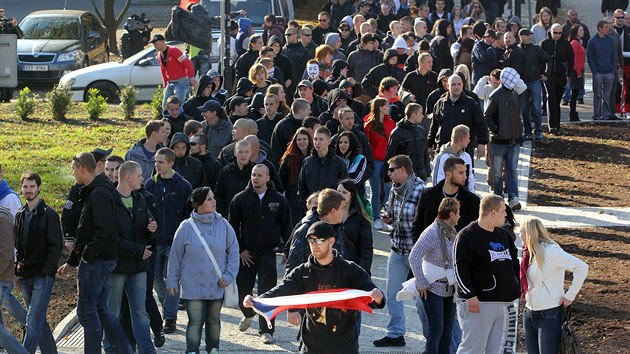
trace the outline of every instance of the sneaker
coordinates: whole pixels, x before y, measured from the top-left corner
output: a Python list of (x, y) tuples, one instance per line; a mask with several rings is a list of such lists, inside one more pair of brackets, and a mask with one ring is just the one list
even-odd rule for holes
[(176, 321), (174, 320), (168, 320), (168, 319), (164, 321), (163, 332), (165, 334), (171, 334), (175, 332), (176, 330)]
[(584, 99), (578, 99), (577, 102), (579, 104), (585, 104)]
[(568, 106), (569, 102), (564, 100), (562, 100), (562, 106)]
[(542, 132), (535, 132), (535, 140), (537, 141), (541, 141), (542, 139)]
[(404, 339), (404, 336), (401, 335), (400, 337), (394, 338), (386, 336), (378, 340), (373, 341), (374, 346), (379, 347), (403, 346), (407, 345)]
[(532, 136), (529, 134), (524, 134), (523, 137), (523, 141), (530, 141), (532, 140)]
[(513, 197), (513, 198), (509, 200), (509, 207), (513, 210), (511, 211), (516, 211), (521, 209), (521, 205), (517, 197)]
[(272, 334), (268, 333), (262, 333), (260, 336), (264, 344), (272, 344), (274, 341)]
[(244, 317), (240, 320), (239, 325), (239, 331), (243, 332), (247, 330), (250, 326), (254, 317), (253, 316), (251, 317)]
[(606, 120), (614, 121), (623, 120), (615, 115), (613, 115), (609, 116)]
[(383, 227), (384, 223), (380, 220), (382, 219), (377, 219), (375, 220), (374, 221), (374, 228), (377, 230), (383, 230)]
[(154, 336), (154, 344), (156, 348), (161, 348), (165, 343), (165, 336), (163, 331), (158, 332), (160, 333), (155, 333)]

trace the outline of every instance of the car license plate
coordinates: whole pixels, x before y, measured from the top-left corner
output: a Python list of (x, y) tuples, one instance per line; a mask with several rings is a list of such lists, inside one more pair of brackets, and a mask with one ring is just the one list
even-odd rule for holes
[(24, 65), (24, 70), (27, 71), (48, 71), (48, 65)]

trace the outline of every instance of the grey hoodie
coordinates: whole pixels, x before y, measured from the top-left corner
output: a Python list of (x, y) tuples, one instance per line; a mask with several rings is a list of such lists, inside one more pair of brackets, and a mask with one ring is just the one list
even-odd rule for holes
[(203, 131), (204, 135), (206, 135), (208, 139), (208, 143), (207, 148), (209, 154), (215, 159), (217, 159), (223, 147), (227, 146), (232, 140), (232, 131), (233, 125), (229, 119), (220, 119), (214, 126), (205, 121), (202, 123)]
[[(144, 146), (143, 146), (147, 139), (144, 138), (135, 143), (134, 146), (128, 150), (125, 156), (125, 161), (133, 161), (138, 163), (141, 167), (143, 175), (143, 180), (145, 181), (151, 178), (153, 174), (154, 170), (154, 158), (155, 154), (149, 158), (145, 152)], [(161, 144), (157, 144), (156, 151), (163, 147)]]

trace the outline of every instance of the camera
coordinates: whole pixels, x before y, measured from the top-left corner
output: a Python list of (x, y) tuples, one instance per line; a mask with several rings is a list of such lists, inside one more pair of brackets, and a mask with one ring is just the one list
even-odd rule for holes
[(14, 25), (13, 23), (14, 19), (12, 18), (1, 18), (0, 21), (0, 34), (9, 34), (14, 32)]

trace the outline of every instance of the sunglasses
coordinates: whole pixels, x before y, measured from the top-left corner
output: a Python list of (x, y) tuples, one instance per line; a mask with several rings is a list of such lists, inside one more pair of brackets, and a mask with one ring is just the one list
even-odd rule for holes
[(615, 17), (615, 19), (621, 19), (619, 20), (626, 18), (622, 16), (623, 17)]
[(72, 160), (78, 164), (82, 167), (84, 168), (85, 167), (83, 163), (75, 156), (73, 156)]
[(191, 141), (190, 144), (192, 146), (193, 146), (200, 145), (198, 144), (200, 143)]
[(313, 36), (311, 35), (313, 34), (306, 34), (302, 33), (302, 36), (309, 37)]
[(392, 167), (388, 168), (388, 171), (391, 173), (400, 168), (400, 166), (396, 167)]
[(348, 28), (339, 28), (340, 31), (350, 31), (350, 29)]
[(309, 238), (307, 239), (309, 244), (315, 244), (315, 243), (319, 245), (323, 244), (326, 240), (327, 239), (322, 238), (318, 238), (312, 239), (314, 238)]
[(318, 22), (328, 22), (328, 19), (318, 19)]
[(557, 35), (561, 35), (563, 33), (561, 32), (553, 32), (553, 34)]

